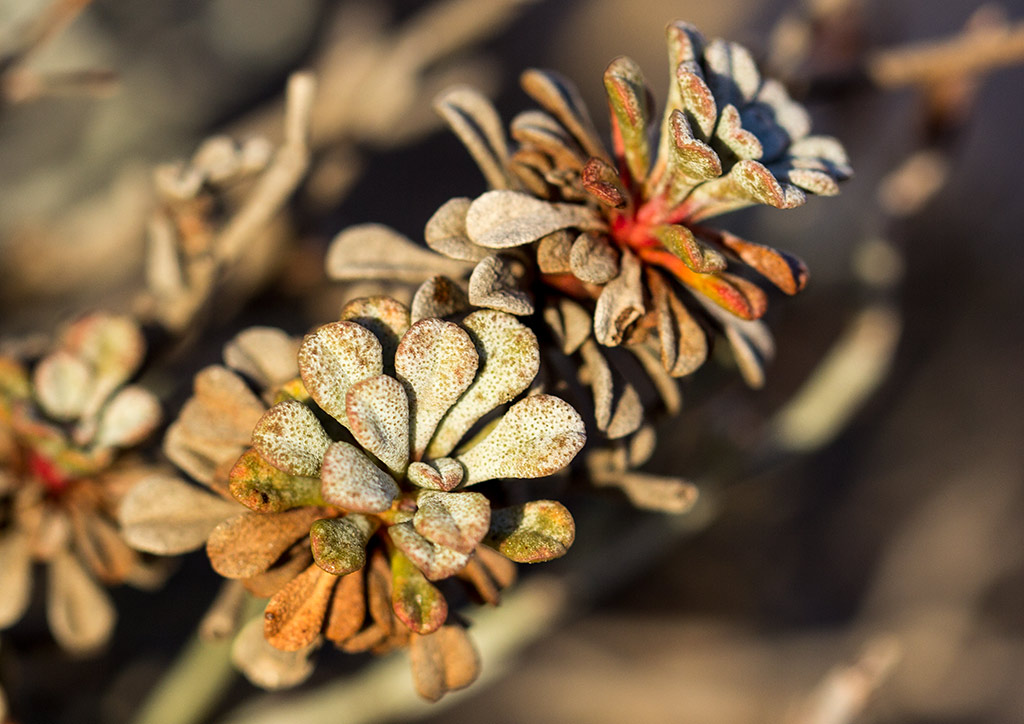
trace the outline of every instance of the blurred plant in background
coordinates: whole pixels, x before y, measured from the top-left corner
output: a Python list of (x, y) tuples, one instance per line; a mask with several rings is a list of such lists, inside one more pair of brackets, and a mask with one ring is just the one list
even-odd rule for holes
[[(1021, 29), (992, 8), (979, 9), (958, 36), (916, 48), (866, 0), (811, 0), (761, 7), (743, 0), (695, 15), (758, 24), (748, 46), (706, 37), (681, 20), (667, 26), (670, 72), (660, 122), (639, 63), (621, 56), (606, 67), (603, 86), (536, 69), (521, 74), (522, 87), (542, 108), (517, 114), (505, 134), (492, 64), (468, 48), (512, 22), (496, 49), (509, 70), (553, 57), (588, 59), (603, 43), (630, 46), (629, 29), (653, 20), (656, 3), (629, 11), (600, 0), (555, 4), (445, 0), (402, 9), (394, 21), (364, 1), (157, 3), (140, 11), (110, 0), (45, 0), (0, 10), (1, 299), (0, 460), (0, 720), (150, 722), (349, 721), (531, 719), (849, 722), (887, 710), (908, 721), (963, 721), (988, 710), (998, 722), (1020, 702), (1005, 674), (1024, 658), (1012, 616), (1021, 559), (1006, 551), (1021, 493), (1000, 471), (1000, 450), (973, 457), (987, 482), (945, 482), (936, 492), (912, 472), (882, 489), (853, 486), (860, 467), (900, 477), (901, 467), (856, 454), (871, 395), (901, 371), (896, 343), (968, 338), (984, 325), (944, 324), (921, 336), (921, 305), (904, 316), (900, 282), (930, 265), (903, 264), (917, 214), (957, 181), (953, 142), (965, 131), (983, 74), (1024, 57)], [(810, 194), (833, 196), (852, 170), (838, 140), (810, 134), (810, 109), (850, 145), (859, 172), (848, 199), (762, 217), (755, 206), (794, 209)], [(490, 189), (469, 199), (472, 171), (445, 141), (417, 142), (442, 118), (470, 151)], [(656, 619), (579, 616), (610, 592), (625, 610), (669, 613)], [(992, 285), (972, 291), (969, 248), (954, 258), (965, 307), (992, 296)], [(610, 152), (584, 100), (596, 89), (610, 106)], [(537, 640), (503, 683), (444, 697), (479, 678), (490, 678)], [(916, 129), (887, 92), (909, 86), (920, 101)], [(852, 587), (849, 539), (877, 553)], [(784, 316), (770, 297), (804, 290), (809, 275), (800, 254), (819, 280)], [(743, 391), (713, 358), (759, 388), (774, 354), (773, 382), (757, 397)], [(874, 398), (876, 428), (892, 427), (885, 413), (915, 388)], [(33, 561), (47, 565), (46, 602), (33, 593)], [(103, 585), (159, 586), (177, 568), (161, 593), (107, 592)], [(974, 435), (966, 430), (929, 455), (945, 459)], [(263, 689), (300, 688), (262, 696), (232, 678), (233, 666)], [(63, 659), (39, 624), (42, 610), (59, 645), (86, 660)], [(515, 563), (556, 559), (572, 553), (515, 581)], [(843, 604), (815, 600), (816, 591), (845, 584)], [(905, 428), (942, 432), (942, 413)], [(743, 208), (724, 232), (706, 219)], [(980, 674), (957, 677), (961, 660), (977, 662)], [(159, 436), (160, 408), (179, 412)], [(787, 342), (775, 349), (765, 315)], [(425, 247), (407, 237), (425, 221)], [(816, 559), (842, 562), (809, 575)], [(948, 388), (969, 384), (960, 365)], [(185, 555), (204, 547), (210, 564)], [(52, 341), (46, 330), (72, 317)]]

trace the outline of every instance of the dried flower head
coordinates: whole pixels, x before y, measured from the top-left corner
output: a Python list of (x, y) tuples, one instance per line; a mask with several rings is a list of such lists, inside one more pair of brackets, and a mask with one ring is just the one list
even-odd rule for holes
[[(575, 300), (592, 316), (593, 337), (603, 346), (651, 346), (670, 376), (686, 375), (701, 365), (709, 352), (705, 329), (720, 329), (730, 342), (747, 382), (758, 386), (762, 379), (759, 358), (771, 352), (766, 332), (756, 322), (768, 308), (766, 291), (748, 278), (752, 270), (789, 295), (805, 286), (808, 271), (796, 257), (704, 225), (708, 218), (755, 203), (787, 209), (803, 204), (808, 193), (832, 196), (851, 173), (843, 148), (834, 138), (810, 135), (809, 114), (774, 80), (762, 79), (747, 49), (719, 39), (708, 42), (693, 26), (677, 21), (666, 28), (672, 81), (655, 146), (655, 123), (650, 95), (638, 66), (627, 57), (616, 58), (605, 71), (604, 81), (611, 111), (613, 153), (604, 148), (573, 84), (554, 73), (532, 70), (522, 75), (522, 87), (545, 109), (522, 112), (510, 125), (516, 147), (510, 147), (495, 110), (480, 94), (461, 86), (442, 95), (436, 106), (473, 155), (493, 189), (475, 199), (459, 198), (444, 204), (426, 226), (426, 241), (438, 253), (474, 265), (469, 278), (469, 302), (519, 315), (534, 313), (534, 293), (542, 293), (546, 316), (561, 317), (557, 296)], [(329, 271), (341, 278), (347, 270), (329, 265)], [(547, 289), (529, 283), (536, 272)]]
[(116, 615), (108, 596), (97, 581), (105, 584), (146, 583), (151, 577), (139, 555), (121, 541), (113, 516), (124, 491), (154, 471), (125, 452), (148, 436), (161, 419), (157, 398), (140, 386), (125, 384), (134, 376), (145, 354), (145, 342), (137, 325), (130, 318), (95, 312), (66, 327), (55, 349), (31, 366), (12, 358), (0, 358), (0, 591), (0, 627), (16, 623), (29, 603), (32, 561), (47, 563), (49, 592), (46, 608), (52, 632), (60, 644), (70, 651), (83, 652), (104, 644), (111, 632)]

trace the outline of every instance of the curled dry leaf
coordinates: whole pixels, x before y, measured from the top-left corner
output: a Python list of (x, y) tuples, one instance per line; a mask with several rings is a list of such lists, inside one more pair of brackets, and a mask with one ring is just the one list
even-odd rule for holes
[(411, 317), (414, 322), (431, 317), (438, 318), (450, 317), (470, 309), (470, 303), (466, 292), (457, 284), (447, 277), (439, 276), (434, 276), (423, 283), (417, 290), (413, 298), (411, 309)]
[(341, 578), (336, 586), (330, 605), (324, 633), (327, 639), (336, 643), (341, 643), (357, 633), (362, 626), (366, 613), (365, 585), (362, 571), (356, 571)]
[(570, 270), (575, 277), (584, 282), (600, 285), (605, 284), (615, 278), (619, 273), (618, 253), (605, 236), (589, 232), (578, 236), (570, 249)]
[(279, 329), (270, 327), (251, 327), (239, 333), (224, 347), (224, 359), (227, 365), (251, 378), (260, 388), (268, 390), (277, 388), (298, 375), (296, 357), (299, 341)]
[(642, 266), (636, 256), (627, 250), (623, 250), (619, 275), (605, 286), (597, 300), (593, 320), (594, 333), (597, 340), (607, 346), (616, 346), (623, 341), (627, 328), (644, 314), (645, 309), (641, 281)]
[(494, 309), (516, 315), (525, 316), (533, 313), (534, 307), (530, 294), (520, 288), (515, 272), (515, 262), (504, 256), (494, 253), (484, 259), (474, 268), (469, 281), (469, 301), (474, 306)]
[(490, 249), (477, 245), (470, 240), (466, 227), (466, 216), (472, 200), (464, 197), (457, 197), (445, 202), (427, 222), (424, 233), (427, 245), (435, 251), (449, 258), (470, 262), (477, 262), (492, 253)]

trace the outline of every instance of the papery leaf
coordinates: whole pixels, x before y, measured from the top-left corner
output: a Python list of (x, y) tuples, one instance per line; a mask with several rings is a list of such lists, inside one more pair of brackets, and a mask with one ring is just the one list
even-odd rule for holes
[(569, 511), (558, 502), (549, 500), (538, 500), (519, 506), (492, 510), (490, 530), (485, 541), (513, 561), (521, 563), (532, 563), (548, 561), (563, 556), (572, 544), (575, 536), (575, 524)]
[(402, 303), (388, 296), (377, 295), (355, 299), (347, 303), (341, 310), (340, 320), (344, 322), (352, 322), (371, 331), (380, 343), (382, 351), (383, 370), (385, 374), (393, 374), (393, 358), (399, 342), (411, 324), (410, 310)]
[(390, 526), (387, 533), (396, 547), (430, 580), (440, 580), (455, 574), (465, 566), (469, 559), (469, 555), (461, 553), (445, 546), (434, 543), (415, 531), (413, 523), (409, 521)]
[(488, 248), (497, 249), (517, 247), (537, 240), (557, 230), (573, 227), (582, 230), (599, 230), (604, 228), (604, 223), (596, 212), (584, 205), (548, 202), (520, 192), (505, 190), (493, 190), (485, 193), (473, 201), (467, 213), (466, 226), (470, 238), (477, 244)]
[(488, 308), (523, 316), (532, 314), (534, 309), (530, 294), (519, 288), (518, 281), (514, 272), (514, 262), (501, 255), (491, 255), (482, 260), (474, 269), (469, 281), (469, 300), (471, 305)]
[(233, 498), (251, 510), (261, 513), (282, 512), (296, 507), (312, 505), (324, 505), (320, 495), (320, 477), (291, 475), (270, 464), (254, 449), (248, 449), (236, 462), (229, 475), (229, 490)]
[(327, 639), (339, 644), (357, 633), (362, 626), (366, 613), (365, 586), (362, 571), (355, 571), (341, 578), (336, 587), (329, 608), (324, 632)]
[(138, 444), (150, 434), (160, 422), (161, 410), (159, 402), (153, 394), (143, 388), (134, 385), (125, 387), (118, 391), (102, 410), (98, 428), (94, 442), (99, 447), (128, 447)]
[(659, 356), (659, 352), (656, 348), (655, 340), (648, 339), (645, 343), (641, 343), (629, 345), (626, 349), (635, 356), (643, 368), (644, 372), (657, 392), (667, 413), (671, 415), (678, 414), (682, 407), (682, 395), (680, 391), (678, 381), (667, 372)]
[(442, 418), (473, 381), (478, 368), (479, 358), (475, 346), (467, 333), (455, 324), (436, 319), (424, 319), (412, 326), (400, 343), (395, 360), (397, 377), (405, 386), (408, 393), (413, 443), (413, 460), (420, 459)]
[(581, 173), (581, 182), (585, 190), (598, 201), (607, 207), (621, 209), (628, 205), (630, 197), (617, 172), (610, 164), (599, 158), (590, 158), (584, 166)]
[(609, 161), (607, 154), (600, 141), (600, 137), (587, 111), (586, 106), (574, 84), (562, 75), (554, 72), (529, 69), (521, 74), (520, 83), (525, 92), (556, 118), (574, 137), (588, 157), (599, 157)]
[(447, 277), (441, 276), (435, 276), (425, 282), (417, 288), (412, 303), (412, 318), (413, 322), (430, 317), (443, 318), (450, 317), (468, 310), (471, 305), (466, 292), (457, 284)]
[(652, 229), (653, 235), (670, 251), (677, 256), (694, 272), (705, 274), (721, 271), (727, 267), (727, 259), (715, 249), (701, 242), (688, 227), (681, 225), (659, 225)]
[(444, 119), (466, 147), (483, 173), (491, 188), (508, 188), (512, 185), (505, 169), (508, 150), (502, 122), (492, 104), (476, 90), (466, 86), (457, 86), (444, 92), (434, 101), (434, 108)]
[(427, 450), (430, 458), (439, 458), (449, 454), (473, 425), (488, 412), (513, 399), (527, 388), (538, 372), (540, 363), (539, 347), (534, 332), (511, 316), (494, 310), (480, 310), (467, 316), (463, 322), (475, 346), (480, 363), (474, 380), (441, 421)]
[(20, 619), (28, 606), (31, 594), (32, 572), (31, 552), (28, 536), (17, 530), (7, 529), (0, 537), (0, 590), (4, 591), (0, 599), (0, 628), (7, 628)]
[(210, 534), (206, 547), (212, 566), (216, 572), (227, 578), (248, 578), (265, 571), (287, 551), (295, 541), (307, 534), (311, 523), (324, 515), (323, 509), (307, 507), (280, 513), (264, 514), (246, 512), (222, 522)]
[(377, 525), (369, 519), (359, 514), (350, 514), (342, 518), (326, 518), (315, 521), (310, 528), (310, 538), (313, 557), (318, 566), (329, 573), (338, 576), (344, 576), (362, 568), (366, 562), (366, 544)]
[(253, 379), (261, 389), (268, 390), (279, 386), (298, 376), (297, 356), (299, 341), (282, 330), (270, 327), (256, 326), (244, 330), (238, 334), (225, 346), (223, 354), (227, 365)]
[(161, 555), (174, 555), (197, 549), (202, 546), (215, 527), (227, 518), (237, 515), (240, 510), (237, 504), (206, 492), (179, 479), (162, 475), (153, 475), (142, 480), (130, 490), (121, 503), (118, 513), (122, 536), (127, 543), (136, 549)]
[(283, 651), (298, 651), (311, 645), (319, 635), (338, 578), (316, 565), (311, 565), (272, 597), (266, 607), (264, 614), (264, 636), (271, 645)]
[(331, 441), (311, 409), (304, 404), (294, 401), (284, 401), (275, 405), (264, 413), (257, 423), (252, 434), (252, 445), (263, 458), (282, 471), (299, 476), (318, 476), (324, 453)]
[(308, 539), (303, 539), (296, 542), (270, 567), (264, 571), (245, 578), (240, 581), (246, 590), (254, 596), (261, 598), (268, 598), (272, 596), (303, 571), (313, 562)]
[(234, 639), (231, 649), (231, 660), (250, 682), (264, 689), (275, 690), (296, 686), (306, 680), (313, 673), (314, 665), (309, 657), (316, 647), (311, 646), (295, 651), (283, 651), (271, 645), (264, 636), (264, 623), (260, 616), (248, 622)]
[(116, 618), (116, 612), (108, 594), (89, 575), (75, 556), (64, 550), (59, 550), (49, 563), (48, 570), (46, 609), (48, 622), (54, 637), (63, 648), (70, 652), (79, 654), (94, 651), (109, 640)]
[[(621, 56), (611, 61), (604, 74), (604, 84), (617, 135), (617, 153), (621, 153), (631, 176), (637, 185), (642, 185), (647, 176), (650, 163), (650, 152), (647, 135), (650, 107), (648, 96), (649, 92), (639, 66), (628, 57)], [(618, 147), (621, 138), (621, 148)]]
[(635, 255), (624, 248), (622, 255), (619, 275), (605, 286), (597, 300), (593, 318), (594, 335), (599, 342), (607, 346), (616, 346), (622, 342), (630, 325), (642, 316), (645, 311), (641, 281), (641, 266)]
[(66, 421), (73, 420), (82, 415), (90, 396), (91, 370), (86, 363), (68, 351), (59, 350), (41, 359), (33, 371), (33, 385), (37, 399), (48, 415), (57, 420)]
[[(764, 363), (766, 358), (770, 356), (770, 351), (766, 354), (751, 337), (743, 332), (738, 324), (725, 324), (724, 330), (738, 368), (746, 384), (753, 389), (759, 389), (764, 386), (765, 380)], [(769, 332), (765, 329), (763, 334), (770, 340)], [(745, 323), (760, 325), (757, 321)]]
[(466, 267), (463, 263), (435, 254), (388, 227), (378, 224), (362, 224), (347, 228), (335, 237), (328, 249), (325, 264), (326, 272), (329, 278), (342, 281), (348, 280), (361, 281), (377, 279), (416, 283), (437, 274), (459, 276)]
[(465, 452), (455, 457), (467, 470), (465, 486), (472, 485), (482, 481), (505, 477), (520, 478), (544, 477), (565, 467), (582, 447), (586, 439), (585, 425), (579, 414), (565, 401), (549, 395), (534, 395), (519, 401), (511, 407), (484, 439)]
[(605, 235), (587, 232), (578, 236), (571, 249), (570, 256), (570, 267), (573, 275), (584, 282), (599, 285), (605, 284), (615, 278), (619, 272), (619, 255)]
[(580, 348), (594, 396), (594, 413), (598, 428), (610, 439), (617, 439), (635, 431), (643, 421), (643, 407), (635, 389), (629, 382), (615, 386), (611, 369), (594, 340), (589, 340)]
[(438, 209), (427, 222), (424, 234), (427, 245), (436, 252), (453, 259), (472, 262), (478, 261), (491, 253), (487, 248), (479, 246), (471, 241), (466, 230), (466, 216), (472, 200), (465, 197), (458, 197), (449, 200)]
[(345, 406), (347, 393), (350, 386), (364, 379), (382, 374), (383, 368), (382, 345), (372, 331), (354, 322), (340, 321), (318, 327), (312, 334), (306, 335), (300, 347), (298, 359), (300, 372), (304, 384), (312, 397), (322, 409), (343, 424), (348, 424)]
[(666, 282), (654, 269), (648, 269), (648, 284), (654, 304), (657, 321), (662, 363), (665, 370), (674, 377), (687, 375), (699, 368), (708, 356), (708, 343), (706, 334)]
[(629, 471), (618, 476), (615, 484), (622, 489), (632, 504), (638, 508), (679, 515), (690, 511), (696, 503), (700, 493), (694, 484), (678, 478), (645, 474)]
[(480, 671), (479, 656), (462, 626), (444, 626), (429, 635), (413, 635), (410, 640), (410, 659), (414, 684), (418, 694), (429, 702), (438, 701), (445, 693), (469, 686), (477, 679)]
[(471, 553), (487, 532), (490, 518), (490, 502), (483, 494), (472, 492), (455, 492), (421, 491), (417, 497), (418, 508), (413, 519), (414, 529), (421, 535), (435, 543), (465, 554)]
[(396, 551), (391, 554), (392, 594), (392, 602), (394, 613), (403, 624), (415, 633), (425, 634), (438, 630), (447, 618), (448, 612), (447, 601), (438, 589), (429, 582), (413, 562), (400, 552)]
[(388, 510), (399, 491), (398, 485), (392, 477), (378, 467), (358, 448), (340, 440), (331, 444), (324, 455), (321, 473), (322, 482), (321, 495), (326, 502), (354, 512), (373, 513)]
[(433, 460), (431, 464), (420, 462), (415, 462), (410, 465), (407, 472), (409, 482), (420, 488), (433, 490), (448, 491), (453, 489), (460, 484), (464, 476), (464, 469), (456, 460), (446, 457), (441, 457)]
[(349, 429), (362, 447), (387, 465), (389, 469), (399, 476), (404, 474), (409, 461), (410, 404), (403, 384), (393, 377), (381, 375), (362, 380), (352, 385), (348, 390), (346, 403)]

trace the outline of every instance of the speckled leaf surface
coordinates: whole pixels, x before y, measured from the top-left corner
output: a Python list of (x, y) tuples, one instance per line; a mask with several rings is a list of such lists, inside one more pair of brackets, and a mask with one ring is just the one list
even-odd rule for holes
[(352, 385), (347, 392), (347, 407), (348, 427), (359, 444), (388, 466), (391, 471), (399, 476), (404, 475), (409, 459), (409, 401), (404, 387), (401, 382), (390, 376), (380, 375), (362, 380)]
[(487, 532), (490, 519), (490, 502), (483, 494), (472, 492), (451, 492), (423, 491), (417, 497), (418, 508), (413, 519), (414, 529), (421, 535), (437, 544), (450, 548), (461, 553), (471, 553)]
[(322, 409), (343, 424), (348, 423), (345, 410), (346, 395), (350, 386), (364, 379), (381, 374), (383, 370), (382, 346), (376, 336), (368, 329), (354, 322), (340, 321), (322, 326), (305, 337), (300, 347), (298, 358), (301, 377), (306, 388), (312, 397)]
[(259, 419), (252, 433), (252, 445), (263, 458), (284, 472), (301, 476), (318, 476), (324, 453), (331, 441), (313, 412), (308, 406), (296, 401), (284, 401), (273, 406)]
[(568, 510), (558, 502), (549, 500), (539, 500), (522, 505), (492, 511), (491, 526), (487, 538), (487, 542), (513, 561), (524, 563), (533, 563), (551, 560), (565, 554), (575, 539), (575, 524)]
[(400, 489), (392, 477), (376, 466), (364, 452), (349, 443), (339, 441), (331, 444), (324, 455), (321, 473), (322, 483), (321, 493), (324, 501), (354, 512), (374, 513), (387, 510)]
[(392, 604), (395, 615), (407, 627), (415, 633), (426, 634), (438, 630), (447, 618), (448, 612), (447, 602), (439, 590), (428, 581), (414, 563), (402, 553), (397, 552), (391, 556)]

